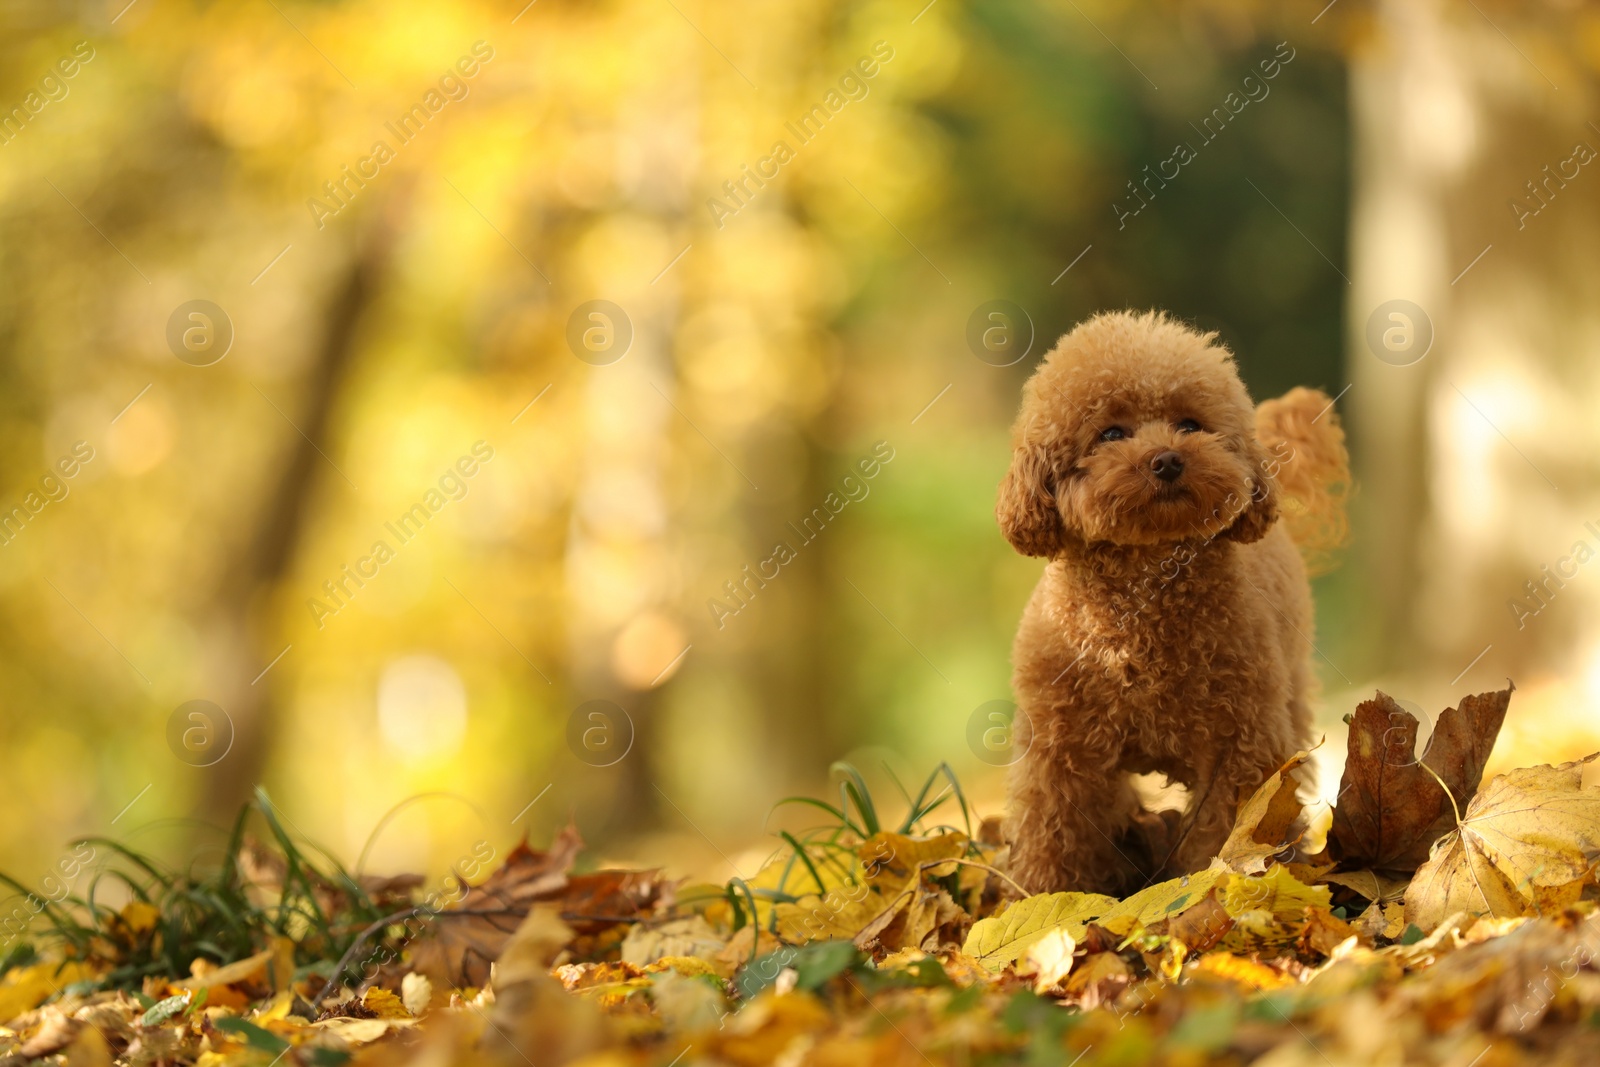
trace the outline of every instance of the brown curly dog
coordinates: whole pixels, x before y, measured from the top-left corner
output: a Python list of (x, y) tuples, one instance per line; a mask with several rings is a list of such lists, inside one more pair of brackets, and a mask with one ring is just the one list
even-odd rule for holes
[[(1205, 868), (1230, 830), (1237, 805), (1309, 739), (1313, 613), (1307, 573), (1295, 546), (1317, 551), (1342, 539), (1349, 466), (1342, 432), (1327, 396), (1304, 387), (1254, 408), (1226, 347), (1162, 313), (1098, 314), (1065, 336), (1028, 381), (1013, 433), (1013, 457), (996, 506), (1000, 528), (1017, 551), (1050, 560), (1024, 612), (1013, 650), (1018, 743), (1029, 745), (1011, 773), (1011, 873), (1029, 892), (1077, 890), (1126, 894), (1151, 881)], [(1154, 815), (1141, 808), (1130, 776), (1153, 772), (1188, 788), (1188, 812)]]

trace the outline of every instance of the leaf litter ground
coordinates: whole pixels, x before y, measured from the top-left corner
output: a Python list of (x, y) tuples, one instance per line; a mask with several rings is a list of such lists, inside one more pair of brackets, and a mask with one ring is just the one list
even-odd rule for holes
[(1240, 807), (1234, 831), (1210, 869), (1151, 885), (1124, 900), (1076, 891), (1025, 896), (1010, 879), (995, 820), (974, 825), (954, 774), (941, 766), (896, 825), (885, 825), (860, 773), (841, 763), (839, 803), (798, 797), (828, 821), (808, 834), (782, 834), (782, 848), (755, 877), (718, 886), (675, 879), (658, 870), (574, 871), (583, 843), (570, 827), (542, 851), (524, 844), (449, 900), (421, 895), (420, 877), (357, 878), (286, 834), (264, 793), (239, 817), (217, 871), (172, 872), (108, 839), (82, 843), (110, 854), (85, 896), (25, 897), (49, 932), (0, 960), (0, 1054), (5, 1064), (138, 1065), (410, 1064), (559, 1065), (1048, 1064), (1495, 1065), (1600, 1063), (1599, 754), (1570, 764), (1519, 769), (1483, 782), (1483, 769), (1511, 699), (1511, 688), (1469, 698), (1441, 715), (1423, 756), (1416, 755), (1417, 720), (1381, 692), (1351, 715), (1348, 759), (1332, 820), (1302, 808), (1299, 753)]

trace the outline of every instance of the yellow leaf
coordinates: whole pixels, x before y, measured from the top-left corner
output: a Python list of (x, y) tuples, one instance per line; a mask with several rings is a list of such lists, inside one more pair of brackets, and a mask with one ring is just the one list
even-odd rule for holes
[(105, 1037), (98, 1027), (86, 1026), (78, 1033), (65, 1051), (64, 1063), (63, 1067), (113, 1067), (113, 1058)]
[(665, 956), (647, 965), (643, 968), (646, 973), (654, 974), (669, 971), (685, 977), (716, 976), (717, 970), (706, 960), (696, 956)]
[(264, 974), (269, 961), (275, 958), (275, 948), (270, 947), (262, 952), (220, 967), (206, 967), (200, 965), (209, 962), (199, 958), (191, 968), (195, 972), (194, 976), (174, 984), (180, 989), (193, 990), (229, 985)]
[(124, 924), (135, 936), (153, 930), (161, 915), (159, 909), (145, 901), (135, 900), (125, 905), (118, 914)]
[(1331, 890), (1325, 886), (1307, 886), (1294, 877), (1283, 867), (1275, 864), (1265, 875), (1254, 877), (1236, 877), (1230, 880), (1223, 894), (1223, 903), (1236, 925), (1221, 941), (1221, 947), (1229, 951), (1246, 952), (1295, 941), (1305, 926), (1307, 909), (1313, 907), (1327, 908), (1331, 902)]
[(1571, 763), (1518, 769), (1495, 778), (1472, 798), (1456, 832), (1438, 842), (1426, 863), (1419, 869), (1406, 895), (1406, 920), (1428, 931), (1454, 911), (1504, 918), (1530, 914), (1540, 907), (1576, 898), (1600, 859), (1600, 788), (1583, 786), (1584, 771), (1593, 769), (1600, 752)]
[[(753, 891), (765, 890), (793, 895), (820, 895), (864, 880), (864, 872), (859, 862), (852, 858), (848, 863), (836, 852), (808, 848), (807, 857), (812, 861), (809, 868), (791, 851), (783, 850), (761, 868), (747, 883)], [(755, 892), (755, 906), (758, 927), (767, 928), (776, 906), (760, 893)]]
[(915, 897), (924, 874), (948, 860), (958, 858), (966, 852), (967, 838), (959, 833), (947, 833), (928, 838), (917, 838), (882, 831), (857, 847), (861, 884), (843, 884), (823, 895), (809, 895), (796, 902), (778, 904), (774, 910), (779, 935), (793, 944), (826, 939), (851, 939), (862, 945), (884, 931)]
[(80, 963), (70, 962), (64, 964), (44, 963), (13, 969), (0, 980), (0, 1021), (8, 1021), (25, 1012), (33, 1009), (68, 984), (95, 977), (96, 971)]
[(886, 894), (864, 884), (843, 887), (832, 891), (824, 897), (813, 895), (792, 903), (778, 904), (775, 909), (778, 933), (783, 939), (792, 943), (803, 943), (816, 940), (851, 939), (880, 932), (910, 900), (911, 894), (899, 886)]
[(270, 1022), (280, 1021), (288, 1018), (294, 1002), (295, 995), (292, 990), (285, 990), (277, 994), (263, 1006), (256, 1010), (250, 1021), (264, 1025)]
[(858, 848), (857, 854), (865, 870), (868, 883), (902, 886), (918, 875), (923, 865), (934, 865), (941, 861), (959, 858), (965, 854), (968, 839), (960, 833), (951, 832), (928, 838), (916, 838), (889, 832), (881, 832), (872, 836)]
[(1082, 937), (1087, 923), (1098, 919), (1117, 903), (1113, 898), (1099, 894), (1079, 893), (1051, 893), (1032, 896), (1015, 902), (996, 915), (973, 924), (962, 950), (963, 954), (975, 959), (991, 972), (997, 972), (1020, 957), (1029, 945), (1053, 929), (1061, 929), (1076, 940)]
[(1034, 976), (1034, 991), (1041, 995), (1056, 987), (1070, 972), (1073, 966), (1076, 941), (1063, 927), (1056, 927), (1045, 932), (1043, 936), (1029, 944), (1017, 969), (1019, 974)]
[(380, 1019), (408, 1019), (413, 1016), (406, 1008), (401, 998), (393, 992), (377, 986), (368, 987), (362, 998), (362, 1005)]
[(1399, 901), (1393, 901), (1383, 904), (1373, 903), (1357, 917), (1353, 925), (1370, 939), (1384, 938), (1390, 940), (1401, 937), (1407, 924), (1404, 918), (1404, 905)]
[(1173, 917), (1184, 909), (1199, 903), (1216, 887), (1226, 885), (1231, 873), (1219, 866), (1152, 886), (1128, 898), (1107, 911), (1097, 920), (1098, 924), (1117, 936), (1126, 937), (1135, 930)]
[(1283, 866), (1275, 864), (1263, 875), (1252, 877), (1237, 877), (1230, 879), (1223, 892), (1223, 901), (1231, 915), (1246, 911), (1267, 911), (1280, 918), (1291, 919), (1302, 917), (1306, 908), (1313, 906), (1328, 906), (1331, 901), (1331, 890), (1325, 886), (1308, 886), (1292, 876)]
[(1242, 874), (1259, 874), (1265, 870), (1272, 857), (1300, 839), (1298, 835), (1291, 837), (1291, 831), (1304, 808), (1297, 796), (1299, 784), (1291, 775), (1311, 757), (1308, 751), (1300, 751), (1265, 781), (1240, 808), (1232, 831), (1220, 850), (1218, 858), (1231, 869)]
[(1404, 909), (1405, 922), (1415, 925), (1424, 931), (1432, 931), (1448, 916), (1457, 913), (1488, 914), (1498, 919), (1530, 914), (1527, 902), (1505, 875), (1482, 852), (1468, 847), (1460, 833), (1452, 833), (1436, 846), (1435, 852), (1417, 872), (1406, 894)]
[(1262, 963), (1242, 958), (1226, 952), (1218, 951), (1203, 955), (1195, 966), (1197, 972), (1221, 977), (1252, 990), (1271, 990), (1293, 985), (1295, 980)]
[(369, 1043), (382, 1037), (392, 1029), (413, 1026), (416, 1020), (407, 1019), (385, 1018), (359, 1019), (346, 1017), (335, 1017), (312, 1024), (313, 1027), (336, 1034), (351, 1045), (360, 1045)]

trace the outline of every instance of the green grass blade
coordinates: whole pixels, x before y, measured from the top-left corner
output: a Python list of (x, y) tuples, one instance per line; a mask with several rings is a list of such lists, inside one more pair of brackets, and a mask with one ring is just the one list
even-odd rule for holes
[(793, 855), (799, 858), (811, 875), (818, 887), (818, 892), (825, 895), (828, 891), (827, 887), (806, 849), (793, 835), (786, 831), (780, 831), (780, 836), (790, 844), (794, 851)]

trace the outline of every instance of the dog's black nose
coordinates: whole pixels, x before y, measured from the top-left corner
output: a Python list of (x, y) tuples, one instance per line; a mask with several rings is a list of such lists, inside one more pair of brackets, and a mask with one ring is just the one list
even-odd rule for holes
[(1151, 468), (1154, 474), (1163, 481), (1168, 482), (1174, 481), (1182, 474), (1184, 467), (1183, 457), (1175, 451), (1170, 450), (1159, 454), (1151, 461)]

